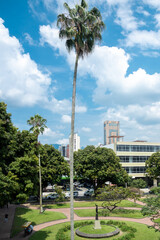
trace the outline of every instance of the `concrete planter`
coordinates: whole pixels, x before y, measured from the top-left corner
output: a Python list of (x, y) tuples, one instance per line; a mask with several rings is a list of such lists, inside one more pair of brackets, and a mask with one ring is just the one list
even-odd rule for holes
[(75, 231), (78, 236), (86, 238), (104, 238), (111, 237), (117, 235), (120, 231), (120, 229), (113, 225), (111, 225), (105, 224), (105, 225), (114, 227), (115, 229), (115, 231), (107, 233), (101, 234), (88, 234), (80, 231), (80, 229), (83, 227), (80, 227)]

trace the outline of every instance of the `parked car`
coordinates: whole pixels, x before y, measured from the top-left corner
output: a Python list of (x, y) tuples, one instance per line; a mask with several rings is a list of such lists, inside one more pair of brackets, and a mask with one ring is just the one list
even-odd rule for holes
[(66, 192), (65, 194), (65, 198), (70, 198), (70, 192)]
[(79, 194), (78, 191), (74, 191), (73, 194), (74, 197), (78, 197)]
[[(73, 194), (74, 197), (78, 197), (79, 194), (78, 191), (74, 191)], [(66, 192), (65, 194), (65, 198), (70, 198), (70, 192)]]
[(54, 193), (56, 194), (50, 194), (46, 196), (46, 199), (55, 199), (59, 197), (58, 194)]
[(29, 196), (29, 200), (28, 198), (29, 201), (35, 201), (33, 200), (37, 201), (38, 199), (38, 197), (36, 196)]
[(92, 196), (93, 192), (94, 194), (94, 189), (90, 189), (86, 191), (85, 190), (84, 196)]

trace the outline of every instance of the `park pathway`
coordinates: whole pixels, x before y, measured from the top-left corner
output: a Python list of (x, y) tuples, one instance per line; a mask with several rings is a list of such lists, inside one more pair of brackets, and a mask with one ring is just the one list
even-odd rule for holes
[[(63, 213), (66, 217), (66, 219), (57, 220), (44, 223), (34, 226), (34, 230), (32, 234), (44, 228), (58, 224), (68, 222), (70, 221), (70, 209), (68, 208), (61, 208), (57, 209), (45, 209), (45, 211), (59, 212)], [(8, 214), (11, 216), (12, 213), (12, 219), (10, 218), (7, 224), (3, 222), (2, 227), (0, 224), (0, 239), (3, 240), (9, 240), (10, 233), (13, 220), (13, 218), (16, 206), (9, 206), (8, 210)], [(100, 220), (114, 220), (127, 221), (140, 223), (145, 224), (149, 226), (153, 224), (150, 219), (151, 218), (146, 217), (141, 219), (132, 218), (118, 217), (99, 217)], [(74, 215), (74, 219), (75, 221), (82, 220), (92, 220), (96, 218), (94, 217), (80, 217), (75, 214)], [(11, 239), (13, 240), (17, 240), (24, 239), (23, 232), (22, 232), (13, 238)], [(96, 207), (82, 207), (80, 208), (74, 208), (75, 210), (78, 209), (92, 209)], [(135, 202), (141, 205), (145, 205), (145, 204), (139, 201), (137, 201)], [(4, 214), (0, 214), (0, 216), (5, 214), (7, 209), (4, 209), (3, 213)], [(25, 237), (25, 240), (29, 239), (29, 238), (31, 235)], [(28, 208), (36, 209), (36, 207), (32, 207), (34, 206)], [(136, 208), (126, 208), (129, 209), (138, 209)], [(11, 226), (7, 229), (8, 224)], [(1, 213), (1, 209), (0, 212)]]

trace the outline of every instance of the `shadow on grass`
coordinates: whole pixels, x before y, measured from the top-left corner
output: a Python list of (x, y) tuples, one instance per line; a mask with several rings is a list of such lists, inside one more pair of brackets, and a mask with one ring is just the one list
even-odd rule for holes
[(33, 235), (28, 239), (30, 240), (34, 240), (47, 239), (47, 237), (49, 237), (52, 232), (50, 231), (40, 230), (42, 231), (40, 231), (33, 233)]
[(27, 208), (23, 208), (17, 207), (15, 213), (14, 219), (11, 232), (11, 237), (15, 236), (16, 235), (20, 232), (23, 231), (22, 225), (26, 222), (30, 222), (28, 221), (32, 222), (32, 224), (33, 226), (37, 224), (33, 221), (30, 221), (32, 220), (28, 218), (28, 213), (30, 212), (31, 214), (32, 210)]

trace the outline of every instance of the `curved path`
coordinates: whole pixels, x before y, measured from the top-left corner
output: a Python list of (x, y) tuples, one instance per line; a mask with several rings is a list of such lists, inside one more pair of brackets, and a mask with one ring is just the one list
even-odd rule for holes
[[(44, 211), (60, 212), (64, 214), (67, 218), (65, 219), (48, 222), (44, 223), (34, 226), (34, 230), (32, 234), (44, 228), (58, 224), (71, 221), (70, 220), (70, 209), (68, 208), (61, 208), (57, 209), (47, 209)], [(115, 220), (126, 221), (135, 222), (148, 225), (149, 226), (153, 225), (153, 224), (150, 219), (151, 218), (145, 217), (147, 218), (138, 219), (134, 218), (116, 217), (99, 217), (100, 220)], [(94, 217), (80, 217), (75, 214), (74, 215), (74, 219), (75, 221), (82, 220), (92, 220), (96, 218)], [(20, 233), (12, 239), (15, 240), (19, 240), (24, 238), (23, 236), (23, 232)], [(82, 207), (80, 208), (74, 208), (75, 210), (78, 209), (92, 209), (96, 207)], [(141, 202), (137, 202), (138, 204), (143, 205), (145, 204)], [(32, 235), (28, 235), (30, 236), (25, 237), (25, 239), (30, 239), (28, 238)], [(37, 208), (35, 207), (29, 207), (33, 209)], [(127, 208), (130, 209), (137, 209), (135, 208)]]

